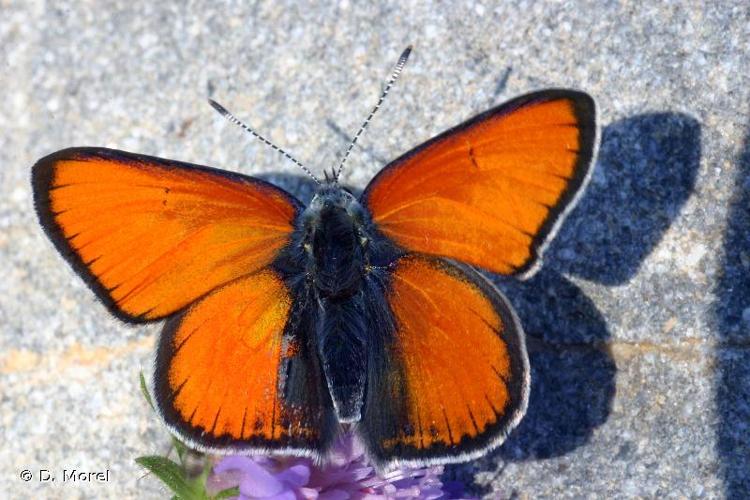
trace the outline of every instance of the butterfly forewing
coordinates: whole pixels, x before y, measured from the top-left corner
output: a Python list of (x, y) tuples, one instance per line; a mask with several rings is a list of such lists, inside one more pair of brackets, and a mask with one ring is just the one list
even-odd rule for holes
[(288, 242), (300, 203), (280, 189), (257, 179), (185, 163), (101, 148), (77, 148), (60, 151), (41, 160), (32, 168), (36, 208), (43, 226), (57, 247), (109, 308), (121, 319), (132, 321), (156, 320), (172, 314), (218, 286), (267, 266)]
[(520, 97), (476, 117), (440, 135), (391, 163), (372, 180), (362, 197), (380, 231), (387, 237), (407, 250), (449, 257), (501, 274), (527, 275), (576, 195), (588, 179), (596, 141), (595, 103), (587, 94), (566, 90), (547, 90)]

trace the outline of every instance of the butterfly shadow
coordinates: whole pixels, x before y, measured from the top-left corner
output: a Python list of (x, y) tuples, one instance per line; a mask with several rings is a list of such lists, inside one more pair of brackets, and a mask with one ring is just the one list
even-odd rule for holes
[(723, 253), (720, 273), (715, 294), (713, 310), (715, 325), (718, 335), (717, 360), (716, 402), (719, 419), (717, 430), (717, 450), (720, 458), (726, 498), (747, 498), (750, 494), (750, 419), (750, 326), (750, 320), (747, 316), (748, 299), (750, 295), (750, 128), (748, 128), (739, 162), (734, 194), (730, 202), (728, 221), (723, 243)]
[[(567, 275), (609, 286), (625, 284), (634, 276), (645, 257), (653, 250), (692, 192), (700, 160), (700, 125), (694, 118), (680, 113), (648, 113), (621, 120), (604, 128), (596, 168), (589, 187), (547, 250), (543, 268), (528, 281), (496, 280), (518, 312), (526, 334), (531, 367), (531, 389), (529, 406), (525, 417), (500, 448), (472, 464), (451, 466), (447, 472), (451, 477), (471, 483), (471, 477), (479, 471), (498, 471), (498, 463), (550, 458), (564, 455), (587, 443), (594, 430), (607, 420), (615, 393), (616, 366), (608, 346), (610, 331), (604, 318), (593, 302)], [(488, 493), (474, 484), (477, 493)]]
[[(653, 249), (692, 192), (700, 157), (700, 125), (694, 118), (678, 113), (651, 113), (639, 115), (616, 122), (604, 128), (597, 165), (589, 187), (547, 250), (544, 265), (534, 277), (522, 282), (494, 277), (518, 313), (527, 336), (532, 381), (529, 406), (526, 416), (501, 447), (473, 463), (448, 466), (444, 475), (444, 481), (468, 484), (475, 494), (488, 493), (472, 482), (476, 472), (497, 471), (499, 462), (544, 459), (563, 455), (585, 444), (595, 429), (606, 421), (614, 398), (616, 367), (608, 347), (610, 333), (605, 320), (591, 299), (566, 276), (574, 276), (607, 286), (624, 284), (635, 275), (642, 261)], [(274, 173), (262, 177), (286, 189), (308, 203), (316, 187), (310, 180), (299, 176)]]

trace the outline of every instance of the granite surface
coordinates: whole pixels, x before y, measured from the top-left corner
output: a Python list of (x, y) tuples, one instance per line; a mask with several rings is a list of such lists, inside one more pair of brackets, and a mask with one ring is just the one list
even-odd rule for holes
[[(150, 2), (141, 0), (89, 2), (0, 0), (0, 275), (0, 490), (5, 498), (162, 498), (168, 493), (132, 461), (138, 455), (167, 452), (169, 440), (138, 391), (138, 370), (149, 370), (158, 326), (130, 328), (111, 318), (45, 239), (32, 210), (29, 170), (38, 157), (69, 146), (107, 146), (262, 175), (299, 194), (310, 190), (293, 165), (220, 118), (205, 102), (210, 95), (316, 170), (332, 166), (376, 98), (384, 79), (403, 47), (413, 43), (415, 52), (400, 81), (350, 159), (344, 181), (360, 189), (385, 162), (448, 127), (522, 92), (552, 86), (580, 87), (598, 98), (603, 135), (593, 182), (551, 246), (542, 271), (530, 282), (498, 281), (518, 309), (529, 337), (533, 384), (529, 414), (502, 448), (471, 464), (448, 468), (447, 475), (467, 481), (488, 498), (750, 497), (750, 7), (747, 2), (445, 2), (339, 3), (214, 1)], [(105, 483), (39, 482), (39, 470), (111, 470)], [(36, 476), (27, 483), (19, 477), (25, 468)]]

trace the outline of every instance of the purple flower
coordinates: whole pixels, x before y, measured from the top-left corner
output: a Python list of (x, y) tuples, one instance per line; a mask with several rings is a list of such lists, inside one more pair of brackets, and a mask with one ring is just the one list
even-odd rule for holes
[(395, 469), (380, 476), (368, 460), (360, 442), (350, 434), (345, 434), (338, 441), (328, 462), (318, 466), (311, 459), (294, 457), (268, 457), (229, 456), (221, 459), (215, 466), (207, 481), (206, 489), (209, 494), (214, 495), (222, 490), (239, 486), (239, 500), (271, 499), (277, 500), (358, 500), (413, 499), (449, 499), (440, 479), (443, 470), (443, 466)]

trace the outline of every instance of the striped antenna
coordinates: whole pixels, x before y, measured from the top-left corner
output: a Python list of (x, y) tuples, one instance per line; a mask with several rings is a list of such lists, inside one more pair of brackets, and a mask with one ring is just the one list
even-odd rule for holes
[(338, 184), (338, 180), (343, 169), (344, 165), (350, 154), (358, 139), (380, 107), (391, 88), (400, 75), (408, 59), (413, 46), (408, 46), (402, 53), (378, 101), (358, 131), (353, 138), (346, 151), (334, 175), (334, 183)]
[(210, 98), (208, 100), (211, 106), (229, 121), (239, 126), (267, 145), (281, 154), (301, 168), (316, 184), (320, 185), (320, 181), (316, 178), (308, 168), (295, 158), (284, 150), (277, 146), (245, 124), (238, 119), (222, 106)]

